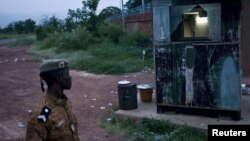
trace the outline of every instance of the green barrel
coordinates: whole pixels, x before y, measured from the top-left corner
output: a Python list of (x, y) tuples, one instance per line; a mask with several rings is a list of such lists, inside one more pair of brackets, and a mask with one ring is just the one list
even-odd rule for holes
[(121, 84), (118, 83), (118, 92), (119, 108), (122, 110), (132, 110), (137, 108), (137, 90), (136, 85), (135, 83)]

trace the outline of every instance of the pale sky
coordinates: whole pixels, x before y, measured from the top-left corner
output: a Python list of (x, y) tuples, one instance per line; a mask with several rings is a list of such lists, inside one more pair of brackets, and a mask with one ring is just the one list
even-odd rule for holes
[[(82, 7), (82, 0), (0, 0), (0, 26), (3, 27), (13, 21), (24, 20), (30, 18), (38, 22), (45, 16), (50, 16), (54, 15), (60, 19), (64, 19), (67, 15), (68, 9), (74, 9)], [(121, 7), (121, 0), (100, 0), (98, 7), (97, 12), (98, 13), (104, 8), (111, 6)], [(127, 1), (128, 0), (123, 0), (124, 5)]]

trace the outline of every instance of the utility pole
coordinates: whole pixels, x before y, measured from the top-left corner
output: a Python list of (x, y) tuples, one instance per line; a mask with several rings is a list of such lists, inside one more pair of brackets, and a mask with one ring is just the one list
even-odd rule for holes
[(124, 13), (123, 4), (123, 0), (121, 0), (121, 4), (122, 14), (122, 21), (123, 29), (125, 32), (125, 24)]
[(142, 8), (142, 13), (144, 13), (144, 0), (140, 0), (142, 1), (142, 6), (141, 4)]

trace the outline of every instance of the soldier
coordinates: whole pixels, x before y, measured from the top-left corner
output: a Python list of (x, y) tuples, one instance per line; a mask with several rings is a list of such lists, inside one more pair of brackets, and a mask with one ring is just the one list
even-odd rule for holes
[(26, 141), (79, 141), (78, 133), (77, 122), (76, 118), (72, 112), (71, 105), (68, 99), (62, 92), (66, 89), (71, 89), (71, 77), (69, 73), (68, 63), (64, 60), (57, 60), (53, 59), (49, 60), (43, 62), (40, 67), (40, 71), (41, 85), (42, 91), (44, 92), (43, 80), (47, 85), (46, 95), (43, 98), (36, 106), (33, 110), (28, 121), (26, 136)]

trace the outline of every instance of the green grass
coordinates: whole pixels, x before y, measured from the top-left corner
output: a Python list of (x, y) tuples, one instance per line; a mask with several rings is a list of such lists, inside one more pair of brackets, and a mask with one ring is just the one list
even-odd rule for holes
[[(29, 50), (30, 53), (34, 54), (35, 59), (62, 58), (68, 60), (71, 68), (73, 69), (82, 70), (93, 73), (102, 74), (119, 74), (135, 72), (143, 70), (146, 66), (151, 68), (153, 65), (153, 54), (152, 47), (146, 46), (137, 46), (138, 39), (143, 35), (124, 33), (120, 27), (112, 26), (103, 26), (99, 32), (94, 33), (87, 31), (85, 27), (77, 27), (76, 29), (69, 32), (63, 32), (49, 33), (46, 38), (39, 42), (34, 47)], [(144, 48), (147, 52), (143, 61), (142, 57), (142, 48)], [(122, 34), (123, 39), (119, 40)]]
[(0, 33), (0, 39), (3, 39), (14, 38), (18, 35), (14, 34), (8, 34)]
[[(127, 47), (119, 46), (112, 44), (102, 44), (98, 46), (92, 46), (87, 49), (83, 50), (61, 50), (56, 47), (47, 48), (37, 47), (30, 48), (29, 51), (31, 53), (35, 56), (46, 59), (51, 58), (62, 58), (68, 60), (71, 68), (78, 70), (83, 70), (94, 73), (101, 74), (119, 74), (140, 71), (146, 66), (152, 67), (153, 63), (152, 58), (146, 58), (143, 62), (141, 50), (135, 47)], [(153, 52), (148, 52), (151, 53)]]
[(108, 132), (112, 134), (113, 133), (122, 135), (130, 141), (205, 141), (207, 140), (207, 136), (205, 132), (197, 129), (186, 126), (178, 125), (173, 124), (165, 120), (158, 120), (146, 118), (140, 119), (125, 118), (121, 118), (112, 114), (111, 115), (107, 115), (102, 117), (100, 122), (100, 126), (106, 130)]
[(14, 42), (9, 43), (8, 45), (12, 47), (21, 46), (30, 46), (36, 43), (37, 42), (36, 39), (35, 35), (31, 34), (29, 35), (18, 35), (12, 38), (16, 38), (16, 41)]

